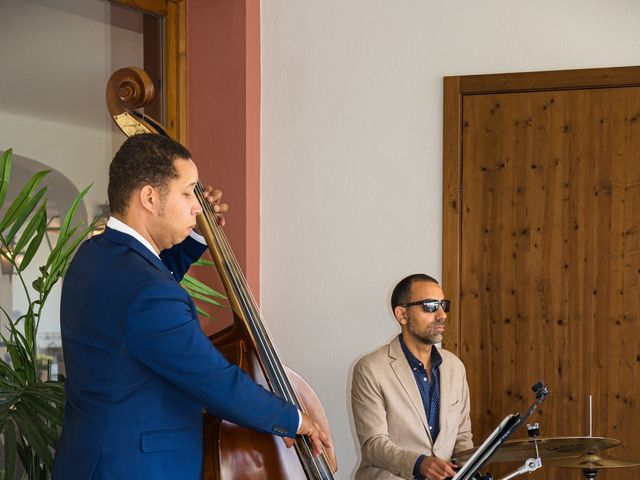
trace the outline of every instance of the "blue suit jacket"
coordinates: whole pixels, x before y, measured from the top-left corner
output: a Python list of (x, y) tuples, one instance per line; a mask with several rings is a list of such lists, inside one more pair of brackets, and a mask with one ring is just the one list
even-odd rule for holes
[(186, 292), (178, 283), (193, 261), (203, 253), (205, 247), (191, 238), (163, 253), (161, 261), (133, 237), (108, 227), (104, 234), (94, 237), (83, 244), (73, 260), (64, 281), (62, 292), (61, 317), (62, 341), (67, 372), (65, 418), (62, 434), (55, 456), (53, 478), (57, 480), (112, 479), (199, 479), (201, 475), (202, 453), (202, 408), (229, 421), (261, 431), (294, 437), (298, 424), (298, 414), (295, 408), (254, 383), (242, 370), (226, 361), (201, 331), (194, 304)]

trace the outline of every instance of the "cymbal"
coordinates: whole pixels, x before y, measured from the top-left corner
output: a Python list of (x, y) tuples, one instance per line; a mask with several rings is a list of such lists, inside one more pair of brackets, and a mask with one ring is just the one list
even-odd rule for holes
[[(506, 442), (499, 447), (487, 463), (496, 462), (520, 462), (536, 456), (535, 440), (537, 442), (540, 458), (565, 457), (576, 457), (620, 445), (620, 440), (601, 437), (538, 437), (518, 440), (511, 440)], [(474, 448), (458, 453), (453, 459), (455, 463), (464, 464), (478, 448)]]
[(552, 466), (566, 468), (595, 469), (604, 469), (636, 466), (640, 465), (640, 460), (630, 460), (614, 458), (603, 458), (593, 454), (589, 454), (579, 457), (561, 457), (551, 458), (542, 463), (546, 466)]

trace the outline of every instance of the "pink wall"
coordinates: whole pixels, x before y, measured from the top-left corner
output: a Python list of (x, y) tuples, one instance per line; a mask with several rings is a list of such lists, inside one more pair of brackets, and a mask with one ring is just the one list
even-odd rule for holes
[[(200, 178), (204, 184), (211, 184), (223, 190), (226, 202), (230, 204), (230, 211), (226, 216), (227, 221), (226, 234), (240, 264), (244, 271), (255, 298), (259, 300), (260, 221), (260, 0), (188, 0), (188, 67), (189, 147), (199, 168)], [(198, 276), (211, 285), (220, 286), (214, 273), (198, 274)], [(208, 334), (220, 328), (220, 322), (203, 325)], [(220, 319), (219, 310), (214, 310), (213, 314)]]

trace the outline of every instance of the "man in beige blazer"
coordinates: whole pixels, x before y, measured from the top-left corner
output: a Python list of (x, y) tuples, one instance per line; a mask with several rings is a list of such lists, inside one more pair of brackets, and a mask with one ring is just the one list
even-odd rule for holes
[(453, 354), (434, 345), (442, 341), (446, 316), (450, 306), (436, 280), (425, 274), (414, 274), (402, 280), (394, 289), (391, 300), (393, 312), (401, 327), (402, 333), (389, 343), (361, 359), (354, 368), (351, 394), (353, 415), (361, 449), (362, 460), (355, 476), (356, 480), (381, 479), (414, 479), (443, 480), (456, 474), (450, 459), (454, 453), (473, 447), (469, 410), (469, 393), (464, 364)]

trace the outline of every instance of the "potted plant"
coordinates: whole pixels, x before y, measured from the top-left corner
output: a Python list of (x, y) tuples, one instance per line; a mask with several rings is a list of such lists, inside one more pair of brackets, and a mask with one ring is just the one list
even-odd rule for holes
[[(42, 243), (47, 227), (47, 185), (41, 185), (49, 171), (40, 171), (32, 176), (25, 184), (0, 221), (0, 254), (13, 268), (26, 296), (28, 304), (27, 311), (15, 319), (0, 305), (4, 326), (0, 333), (0, 337), (6, 346), (10, 361), (0, 360), (0, 432), (4, 439), (4, 479), (9, 480), (13, 479), (18, 459), (30, 479), (48, 479), (59, 430), (63, 420), (64, 394), (63, 378), (52, 380), (39, 378), (36, 336), (44, 305), (55, 283), (63, 276), (78, 245), (91, 230), (94, 225), (71, 224), (77, 209), (88, 188), (81, 192), (74, 200), (64, 218), (56, 245), (52, 249), (45, 264), (39, 267), (40, 276), (29, 286), (23, 275)], [(6, 150), (0, 160), (0, 210), (7, 197), (10, 176), (12, 150)]]

